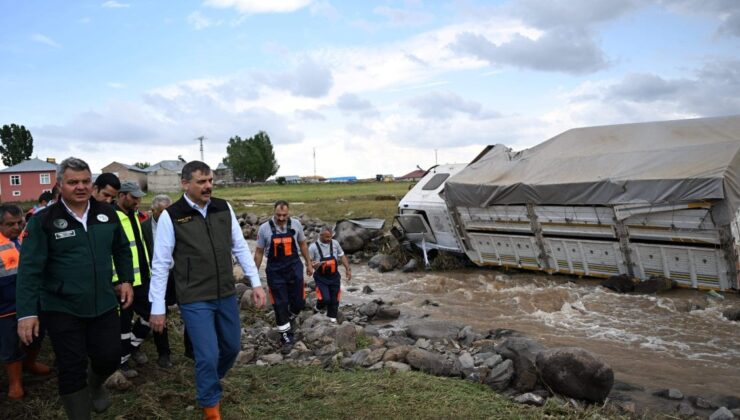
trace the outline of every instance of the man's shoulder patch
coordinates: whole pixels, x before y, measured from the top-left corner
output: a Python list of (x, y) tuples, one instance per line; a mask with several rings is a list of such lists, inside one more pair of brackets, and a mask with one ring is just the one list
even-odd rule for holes
[(175, 220), (177, 224), (182, 224), (190, 222), (192, 220), (192, 216), (184, 216), (186, 217), (179, 218)]

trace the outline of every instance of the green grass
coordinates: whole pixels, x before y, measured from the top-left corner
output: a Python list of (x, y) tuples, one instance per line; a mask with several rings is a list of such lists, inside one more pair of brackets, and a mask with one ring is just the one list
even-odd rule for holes
[[(302, 213), (327, 222), (335, 222), (342, 219), (363, 217), (382, 218), (386, 220), (386, 227), (390, 226), (397, 211), (398, 202), (414, 184), (407, 182), (369, 182), (365, 183), (300, 184), (280, 185), (273, 184), (238, 187), (218, 187), (214, 189), (213, 196), (231, 201), (237, 214), (252, 213), (259, 215), (271, 215), (273, 210), (273, 203), (277, 200), (285, 200), (290, 203), (291, 213), (296, 216)], [(142, 201), (141, 209), (149, 209), (151, 201), (155, 194), (149, 193)], [(175, 200), (179, 198), (182, 193), (167, 194)]]

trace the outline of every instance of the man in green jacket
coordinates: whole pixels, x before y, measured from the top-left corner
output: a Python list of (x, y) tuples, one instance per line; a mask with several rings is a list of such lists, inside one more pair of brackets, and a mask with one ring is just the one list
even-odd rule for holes
[[(18, 334), (23, 344), (29, 344), (38, 333), (38, 317), (43, 315), (57, 362), (59, 393), (68, 417), (72, 419), (90, 419), (90, 407), (100, 413), (109, 407), (110, 401), (103, 383), (118, 367), (120, 355), (120, 332), (118, 304), (128, 308), (133, 299), (133, 265), (129, 245), (114, 209), (109, 205), (91, 199), (92, 182), (89, 166), (79, 158), (67, 158), (59, 165), (57, 181), (61, 189), (61, 199), (32, 217), (27, 227), (27, 234), (23, 242), (17, 278), (17, 304)], [(119, 281), (112, 284), (112, 257), (117, 268)]]

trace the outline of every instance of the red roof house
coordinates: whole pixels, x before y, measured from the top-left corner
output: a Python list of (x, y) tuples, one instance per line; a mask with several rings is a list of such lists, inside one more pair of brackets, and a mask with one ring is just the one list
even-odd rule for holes
[(0, 202), (13, 202), (36, 201), (42, 192), (47, 191), (51, 191), (56, 182), (56, 177), (57, 165), (35, 158), (24, 161), (19, 164), (0, 170)]

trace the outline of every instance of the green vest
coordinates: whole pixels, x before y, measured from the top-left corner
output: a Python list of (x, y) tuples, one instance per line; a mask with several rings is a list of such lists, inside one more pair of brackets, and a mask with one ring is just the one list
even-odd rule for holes
[[(121, 223), (122, 228), (129, 243), (131, 253), (133, 262), (134, 276), (133, 286), (135, 287), (142, 284), (141, 276), (141, 272), (139, 260), (139, 250), (136, 245), (135, 236), (131, 220), (125, 212), (116, 209), (116, 213)], [(143, 246), (145, 258), (148, 265), (150, 264), (150, 259), (146, 246)], [(134, 218), (136, 222), (138, 229), (141, 235), (142, 230), (140, 222), (137, 216), (135, 214)], [(114, 264), (113, 271), (113, 282), (117, 282), (118, 279)], [(144, 243), (142, 237), (142, 244)]]
[(178, 303), (188, 303), (218, 299), (235, 295), (235, 282), (233, 274), (231, 230), (232, 218), (227, 202), (216, 198), (211, 198), (206, 217), (188, 205), (186, 199), (182, 198), (165, 210), (172, 221), (175, 238), (175, 245), (173, 253), (174, 266), (173, 270)]

